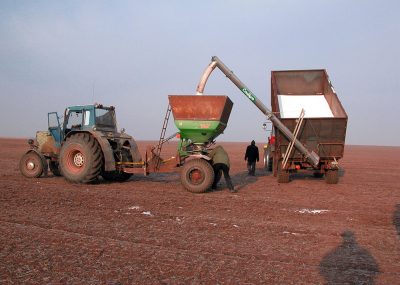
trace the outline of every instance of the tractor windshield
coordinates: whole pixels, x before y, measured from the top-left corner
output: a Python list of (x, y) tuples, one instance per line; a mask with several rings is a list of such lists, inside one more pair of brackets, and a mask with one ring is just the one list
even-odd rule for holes
[(96, 113), (96, 119), (95, 117), (96, 123), (97, 127), (116, 128), (116, 124), (115, 115), (114, 109), (104, 109), (96, 108), (95, 115)]

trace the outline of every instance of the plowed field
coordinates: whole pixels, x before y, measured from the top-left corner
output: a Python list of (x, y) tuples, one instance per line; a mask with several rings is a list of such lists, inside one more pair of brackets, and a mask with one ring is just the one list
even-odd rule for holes
[[(265, 172), (259, 162), (255, 178), (247, 176), (244, 157), (245, 143), (221, 143), (229, 153), (232, 162), (231, 175), (238, 193), (233, 194), (228, 191), (222, 178), (217, 191), (201, 194), (192, 194), (182, 189), (178, 173), (152, 174), (148, 176), (135, 175), (129, 181), (122, 183), (100, 182), (88, 185), (69, 184), (61, 177), (50, 176), (31, 180), (20, 175), (18, 168), (19, 158), (27, 148), (26, 140), (0, 139), (0, 284), (400, 284), (400, 147), (346, 146), (344, 159), (340, 161), (341, 173), (339, 184), (329, 185), (311, 175), (295, 175), (289, 184), (278, 184), (276, 178)], [(142, 153), (148, 143), (139, 142)], [(172, 143), (165, 151), (172, 153), (174, 148)]]

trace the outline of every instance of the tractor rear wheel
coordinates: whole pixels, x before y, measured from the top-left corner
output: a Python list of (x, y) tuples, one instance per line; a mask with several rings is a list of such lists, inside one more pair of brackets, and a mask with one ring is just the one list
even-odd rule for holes
[(62, 175), (70, 182), (77, 183), (88, 183), (94, 181), (100, 175), (103, 162), (103, 156), (100, 145), (98, 143), (89, 133), (77, 133), (68, 138), (61, 149), (60, 156), (60, 167)]
[(102, 176), (104, 180), (109, 181), (123, 182), (128, 180), (134, 174), (124, 172), (112, 171), (105, 171), (101, 173), (101, 177)]
[(190, 192), (195, 193), (202, 193), (208, 190), (212, 185), (214, 178), (214, 172), (213, 168), (209, 162), (203, 159), (192, 159), (185, 163), (183, 166), (181, 174), (181, 182), (184, 188)]
[(331, 170), (327, 170), (325, 174), (326, 183), (329, 184), (337, 184), (339, 180), (339, 171), (336, 169), (329, 169)]
[(43, 173), (44, 169), (43, 161), (41, 157), (36, 153), (34, 151), (30, 151), (30, 152), (24, 154), (20, 160), (19, 164), (19, 168), (22, 175), (29, 178), (36, 178), (40, 177)]

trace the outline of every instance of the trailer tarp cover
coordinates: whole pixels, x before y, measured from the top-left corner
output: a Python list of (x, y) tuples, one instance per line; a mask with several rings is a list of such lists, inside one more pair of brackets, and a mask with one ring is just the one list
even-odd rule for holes
[(298, 118), (302, 109), (306, 110), (305, 111), (305, 118), (330, 118), (334, 117), (334, 116), (324, 95), (278, 95), (279, 109), (281, 118)]

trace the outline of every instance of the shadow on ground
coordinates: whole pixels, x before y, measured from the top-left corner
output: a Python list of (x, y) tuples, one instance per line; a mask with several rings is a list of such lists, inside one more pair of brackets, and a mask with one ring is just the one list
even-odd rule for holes
[(239, 172), (232, 176), (231, 177), (233, 184), (234, 185), (236, 190), (239, 191), (245, 187), (254, 183), (257, 182), (258, 178), (260, 177), (269, 176), (273, 174), (264, 170), (259, 170), (259, 168), (256, 172), (255, 176), (252, 176), (248, 175), (248, 171)]
[(90, 184), (106, 184), (123, 183), (127, 183), (136, 181), (143, 182), (153, 182), (170, 183), (179, 181), (179, 173), (177, 172), (163, 173), (159, 172), (161, 173), (150, 173), (150, 174), (146, 176), (143, 174), (135, 174), (133, 175), (128, 179), (124, 181), (108, 181), (104, 179), (101, 177)]
[(180, 181), (180, 173), (178, 172), (173, 172), (163, 173), (159, 172), (157, 173), (151, 173), (147, 176), (142, 175), (140, 174), (132, 176), (131, 181), (146, 181), (159, 182), (168, 183)]
[(346, 230), (341, 234), (343, 241), (341, 245), (330, 252), (325, 256), (323, 258), (320, 264), (320, 273), (325, 279), (327, 285), (340, 284), (358, 284), (373, 285), (375, 278), (379, 272), (378, 264), (372, 255), (365, 249), (358, 245), (354, 234), (352, 231)]
[[(319, 181), (323, 181), (325, 180), (325, 176), (319, 177), (314, 176), (314, 175), (313, 171), (309, 171), (305, 170), (306, 171), (303, 171), (295, 173), (291, 173), (290, 175), (290, 179), (293, 180), (307, 180), (309, 179)], [(345, 170), (343, 169), (339, 169), (339, 176), (340, 178), (345, 176)]]
[(393, 217), (393, 223), (397, 232), (397, 235), (400, 236), (400, 204), (397, 204), (395, 207), (395, 211)]
[(233, 176), (232, 177), (232, 181), (234, 185), (236, 190), (239, 191), (243, 189), (245, 187), (256, 182), (257, 182), (257, 174), (254, 176), (249, 176), (247, 171), (243, 172), (237, 173)]

